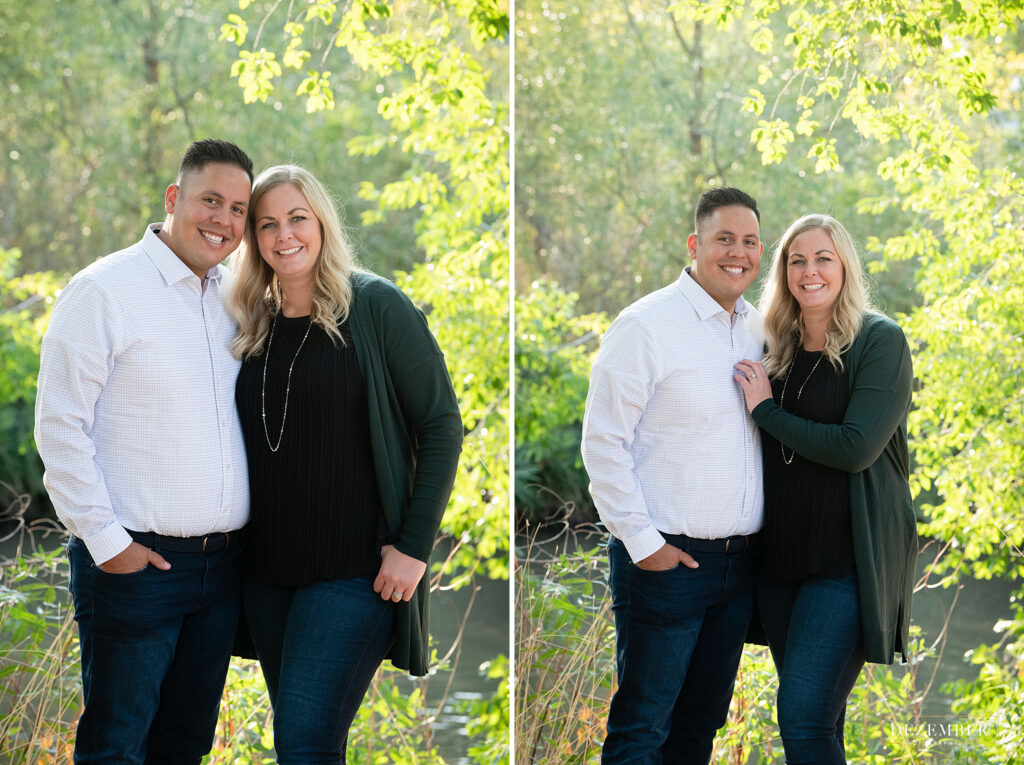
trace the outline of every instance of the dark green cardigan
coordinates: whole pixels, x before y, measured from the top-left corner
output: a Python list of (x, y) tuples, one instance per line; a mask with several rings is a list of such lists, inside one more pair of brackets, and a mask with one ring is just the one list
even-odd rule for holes
[(398, 604), (395, 642), (388, 657), (396, 667), (418, 676), (428, 672), (428, 625), (429, 559), (441, 519), (451, 495), (463, 438), (463, 429), (459, 408), (443, 356), (422, 313), (394, 283), (368, 273), (355, 273), (352, 278), (353, 296), (348, 319), (359, 365), (366, 384), (374, 466), (387, 530), (397, 549), (428, 564), (428, 568), (410, 602)]
[(906, 662), (911, 598), (918, 545), (915, 515), (909, 490), (909, 461), (906, 420), (910, 408), (913, 373), (909, 347), (900, 326), (883, 315), (871, 313), (865, 316), (862, 329), (845, 356), (851, 393), (842, 424), (822, 424), (792, 415), (769, 399), (755, 406), (752, 416), (759, 426), (809, 460), (848, 472), (853, 541), (866, 660), (891, 665), (898, 650)]

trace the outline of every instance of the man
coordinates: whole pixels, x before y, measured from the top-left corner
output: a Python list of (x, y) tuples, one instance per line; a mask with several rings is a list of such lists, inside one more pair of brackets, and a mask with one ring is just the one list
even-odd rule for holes
[(245, 451), (234, 402), (234, 387), (239, 365), (227, 349), (236, 329), (223, 304), (226, 273), (219, 264), (242, 240), (253, 176), (251, 159), (233, 143), (205, 139), (191, 144), (165, 197), (166, 221), (150, 225), (139, 243), (101, 259), (77, 274), (60, 294), (43, 342), (36, 408), (36, 442), (46, 468), (44, 482), (59, 517), (70, 531), (71, 586), (79, 632), (85, 707), (77, 729), (75, 763), (199, 763), (211, 747), (240, 608), (240, 554), (235, 532), (247, 522), (249, 505)]
[(763, 338), (758, 313), (740, 297), (758, 274), (762, 249), (756, 200), (736, 188), (718, 188), (702, 194), (696, 208), (695, 231), (686, 241), (692, 262), (675, 283), (646, 296), (623, 311), (607, 331), (593, 367), (583, 429), (583, 456), (598, 513), (609, 530), (610, 579), (616, 628), (619, 687), (612, 699), (602, 763), (709, 763), (715, 731), (724, 724), (753, 603), (754, 536), (761, 528), (763, 505), (759, 431), (748, 415), (732, 364), (744, 358), (761, 359)]

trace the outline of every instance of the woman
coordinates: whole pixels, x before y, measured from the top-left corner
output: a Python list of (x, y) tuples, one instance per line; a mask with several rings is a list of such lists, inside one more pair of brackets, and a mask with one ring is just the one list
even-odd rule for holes
[(280, 763), (344, 762), (348, 730), (375, 672), (384, 658), (415, 675), (427, 674), (427, 579), (423, 574), (452, 488), (463, 436), (460, 414), (444, 359), (421, 313), (394, 284), (356, 267), (343, 236), (339, 218), (324, 187), (304, 169), (286, 164), (265, 169), (253, 185), (244, 243), (238, 254), (233, 305), (241, 327), (231, 349), (243, 361), (235, 395), (246, 443), (251, 493), (251, 517), (245, 533), (246, 578), (244, 592), (247, 618), (274, 709), (275, 746)]
[(865, 661), (890, 664), (897, 650), (906, 658), (911, 596), (917, 547), (915, 520), (910, 494), (906, 420), (911, 401), (912, 369), (909, 348), (900, 326), (870, 308), (856, 251), (848, 233), (833, 217), (809, 214), (790, 225), (777, 248), (761, 301), (767, 339), (764, 363), (745, 360), (735, 365), (748, 408), (761, 429), (764, 460), (765, 510), (757, 600), (765, 633), (779, 676), (778, 715), (787, 763), (844, 764), (844, 723), (847, 698)]

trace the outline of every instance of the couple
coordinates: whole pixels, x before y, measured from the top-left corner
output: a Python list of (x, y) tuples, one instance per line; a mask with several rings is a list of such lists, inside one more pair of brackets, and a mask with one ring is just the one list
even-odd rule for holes
[[(356, 267), (328, 192), (309, 173), (295, 166), (271, 166), (254, 180), (251, 158), (230, 142), (209, 139), (192, 143), (165, 195), (166, 221), (150, 225), (141, 241), (84, 269), (61, 291), (43, 342), (36, 409), (36, 441), (46, 468), (45, 484), (59, 516), (70, 531), (71, 588), (79, 632), (85, 707), (76, 734), (75, 763), (198, 763), (211, 748), (225, 677), (244, 602), (250, 632), (273, 703), (276, 752), (281, 763), (344, 762), (348, 730), (373, 675), (384, 658), (415, 675), (427, 672), (427, 561), (452, 488), (462, 441), (462, 423), (445, 362), (422, 314), (395, 285)], [(220, 263), (235, 250), (234, 278)]]
[(910, 495), (906, 421), (911, 399), (912, 371), (908, 345), (898, 325), (870, 308), (857, 255), (847, 230), (828, 215), (808, 215), (794, 222), (782, 237), (763, 288), (760, 314), (741, 297), (758, 275), (762, 248), (756, 200), (736, 188), (719, 188), (701, 195), (687, 249), (692, 261), (676, 282), (626, 308), (607, 331), (593, 367), (583, 430), (583, 454), (598, 512), (609, 531), (610, 578), (617, 639), (618, 688), (611, 702), (603, 763), (709, 763), (715, 733), (725, 722), (746, 634), (764, 632), (779, 676), (778, 719), (788, 764), (843, 764), (846, 700), (865, 661), (891, 664), (896, 651), (906, 654), (917, 535)]

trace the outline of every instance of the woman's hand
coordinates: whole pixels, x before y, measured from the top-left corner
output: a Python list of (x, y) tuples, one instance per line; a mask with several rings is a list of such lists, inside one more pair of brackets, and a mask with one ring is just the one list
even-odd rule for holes
[(734, 375), (734, 379), (740, 384), (744, 394), (748, 411), (752, 412), (755, 407), (764, 400), (772, 399), (772, 392), (770, 382), (763, 366), (760, 362), (744, 359), (733, 366), (740, 374)]
[(380, 569), (373, 586), (375, 591), (385, 600), (391, 599), (395, 602), (409, 601), (426, 569), (426, 563), (405, 554), (396, 549), (393, 545), (385, 545), (381, 548), (382, 560)]

